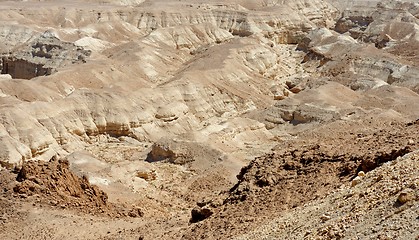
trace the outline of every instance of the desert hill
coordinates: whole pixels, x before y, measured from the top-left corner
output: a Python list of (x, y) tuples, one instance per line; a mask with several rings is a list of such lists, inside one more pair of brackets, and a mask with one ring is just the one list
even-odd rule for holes
[(187, 0), (136, 0), (90, 1), (0, 1), (0, 175), (2, 190), (0, 198), (0, 239), (7, 239), (205, 239), (318, 239), (414, 239), (419, 237), (417, 214), (418, 193), (419, 101), (419, 5), (416, 1), (264, 0), (205, 1)]

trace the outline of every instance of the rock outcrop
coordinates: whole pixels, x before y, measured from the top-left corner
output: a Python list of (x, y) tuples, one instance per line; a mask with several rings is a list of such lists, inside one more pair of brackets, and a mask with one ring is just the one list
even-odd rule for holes
[[(418, 148), (417, 123), (419, 116), (418, 6), (416, 1), (266, 0), (212, 0), (201, 2), (191, 0), (51, 1), (1, 1), (0, 28), (0, 185), (17, 184), (15, 191), (0, 191), (0, 224), (0, 238), (32, 239), (72, 237), (86, 239), (140, 238), (145, 239), (232, 238), (261, 226), (273, 218), (320, 199), (344, 183), (354, 189), (364, 186), (370, 172)], [(327, 228), (316, 228), (320, 237), (343, 238), (343, 227), (328, 225), (336, 216), (328, 211), (315, 218)], [(415, 200), (407, 190), (398, 192), (391, 201), (403, 209)], [(87, 215), (90, 210), (95, 213), (103, 211), (121, 219)], [(13, 179), (14, 171), (21, 172), (18, 183)], [(28, 217), (21, 216), (15, 209), (21, 209)], [(61, 211), (66, 211), (66, 218), (60, 218)], [(58, 226), (67, 226), (61, 231), (55, 231)], [(289, 234), (299, 230), (292, 228)]]
[(13, 189), (15, 193), (28, 197), (36, 194), (44, 196), (48, 200), (53, 202), (54, 204), (63, 208), (67, 207), (74, 208), (90, 205), (90, 209), (98, 213), (102, 213), (106, 211), (111, 212), (113, 211), (112, 206), (108, 202), (108, 195), (101, 190), (97, 186), (91, 185), (86, 177), (81, 178), (74, 175), (69, 169), (69, 163), (64, 160), (59, 160), (53, 159), (49, 162), (44, 163), (40, 162), (28, 162), (23, 165), (17, 176), (17, 181), (19, 182)]
[(35, 39), (24, 46), (20, 46), (7, 55), (0, 55), (1, 74), (8, 74), (12, 76), (12, 78), (23, 79), (31, 79), (35, 77), (49, 75), (56, 71), (58, 68), (63, 67), (69, 64), (82, 63), (86, 62), (86, 58), (90, 55), (90, 51), (83, 50), (83, 48), (75, 46), (73, 43), (63, 42), (58, 39), (53, 33), (47, 31)]

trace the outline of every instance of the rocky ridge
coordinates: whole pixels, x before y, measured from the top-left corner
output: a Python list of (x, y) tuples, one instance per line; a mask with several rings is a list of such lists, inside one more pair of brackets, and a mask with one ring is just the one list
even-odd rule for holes
[[(317, 200), (296, 208), (251, 233), (241, 236), (235, 239), (251, 239), (284, 238), (295, 237), (303, 239), (333, 239), (338, 238), (349, 239), (359, 237), (371, 237), (379, 239), (390, 239), (417, 238), (417, 232), (417, 213), (415, 209), (418, 201), (417, 190), (417, 171), (410, 171), (417, 168), (418, 158), (417, 151), (404, 156), (366, 174), (361, 171), (357, 178), (361, 179), (360, 183), (352, 186), (348, 184), (343, 185), (325, 198)], [(299, 218), (295, 219), (296, 214)]]
[[(209, 239), (218, 239), (226, 236), (232, 237), (241, 232), (249, 231), (254, 227), (291, 209), (300, 208), (311, 202), (324, 196), (344, 183), (350, 184), (357, 174), (372, 171), (387, 162), (395, 161), (418, 148), (419, 139), (417, 137), (417, 122), (398, 125), (387, 123), (389, 131), (384, 132), (373, 123), (366, 124), (356, 123), (350, 129), (346, 122), (334, 123), (354, 132), (348, 134), (344, 131), (339, 132), (331, 126), (327, 127), (328, 131), (322, 127), (298, 136), (311, 141), (289, 140), (277, 146), (271, 153), (256, 159), (241, 170), (237, 177), (239, 182), (227, 192), (214, 199), (201, 207), (202, 210), (211, 211), (212, 215), (203, 217), (184, 237), (190, 239), (198, 237)], [(302, 136), (309, 133), (313, 137), (306, 138)], [(414, 157), (410, 164), (415, 164)], [(263, 233), (268, 236), (273, 236), (268, 233)], [(316, 139), (322, 139), (321, 143)], [(415, 172), (414, 168), (410, 169)]]
[[(285, 233), (277, 229), (269, 235), (272, 220), (298, 210), (304, 217), (310, 203), (319, 204), (326, 212), (336, 207), (327, 198), (341, 186), (363, 186), (360, 180), (365, 175), (372, 179), (391, 162), (417, 149), (419, 140), (417, 134), (418, 105), (417, 56), (417, 4), (413, 1), (396, 2), (392, 1), (246, 1), (117, 1), (93, 1), (43, 1), (5, 2), (1, 7), (0, 52), (5, 55), (33, 59), (40, 74), (33, 75), (34, 65), (23, 75), (2, 74), (0, 78), (0, 162), (3, 168), (0, 175), (8, 179), (5, 183), (16, 185), (17, 194), (10, 190), (2, 191), (3, 218), (5, 232), (19, 238), (62, 238), (72, 231), (75, 238), (108, 239), (181, 239), (237, 237), (251, 230), (247, 238), (261, 234), (260, 238), (283, 237)], [(367, 236), (395, 237), (401, 228), (414, 235), (414, 225), (404, 223), (412, 214), (408, 203), (406, 213), (395, 211), (395, 218), (404, 226), (390, 234), (377, 234), (389, 228), (386, 221), (379, 222), (375, 232), (364, 231), (356, 221), (348, 222), (349, 214), (336, 225), (318, 225), (315, 221), (304, 230), (308, 237), (341, 238), (361, 232)], [(415, 202), (409, 192), (390, 191), (385, 197), (390, 201)], [(30, 177), (16, 179), (14, 171), (36, 170)], [(408, 169), (415, 175), (414, 155), (406, 155)], [(320, 224), (338, 216), (328, 213), (320, 217)], [(77, 187), (51, 191), (50, 185)], [(292, 235), (297, 232), (285, 224), (283, 230)], [(86, 189), (98, 193), (92, 197), (84, 195)], [(69, 226), (58, 231), (55, 224)], [(371, 210), (367, 202), (359, 208)], [(394, 211), (389, 207), (383, 207), (382, 212)], [(416, 181), (408, 175), (406, 181)], [(369, 225), (376, 220), (367, 218)]]

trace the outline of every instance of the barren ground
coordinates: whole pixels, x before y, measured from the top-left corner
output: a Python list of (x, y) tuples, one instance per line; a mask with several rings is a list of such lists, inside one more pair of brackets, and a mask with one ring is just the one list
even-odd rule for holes
[(0, 239), (419, 239), (419, 4), (415, 1), (355, 1), (325, 0), (267, 1), (263, 0), (206, 1), (136, 0), (90, 1), (0, 1)]

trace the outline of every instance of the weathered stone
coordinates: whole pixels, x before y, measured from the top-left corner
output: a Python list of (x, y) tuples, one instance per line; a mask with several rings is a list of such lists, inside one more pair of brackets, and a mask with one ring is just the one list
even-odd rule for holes
[(399, 194), (397, 198), (397, 202), (401, 204), (404, 204), (415, 199), (415, 194), (413, 190), (411, 189), (405, 189)]
[(30, 42), (25, 46), (20, 48), (19, 50), (7, 55), (0, 55), (1, 61), (0, 59), (1, 73), (4, 74), (8, 74), (12, 76), (12, 78), (25, 79), (30, 79), (39, 76), (49, 75), (56, 71), (57, 68), (76, 63), (82, 63), (86, 62), (86, 58), (90, 56), (91, 52), (75, 45), (73, 43), (61, 41), (51, 32), (47, 31), (39, 36), (39, 37)]
[(358, 176), (354, 178), (351, 182), (351, 186), (354, 187), (362, 182), (362, 178)]
[(322, 222), (325, 222), (331, 219), (332, 218), (328, 215), (325, 214), (321, 216), (320, 219)]
[(191, 213), (191, 217), (190, 222), (192, 223), (196, 223), (204, 220), (211, 216), (214, 212), (210, 209), (206, 207), (197, 207), (193, 209), (192, 209)]

